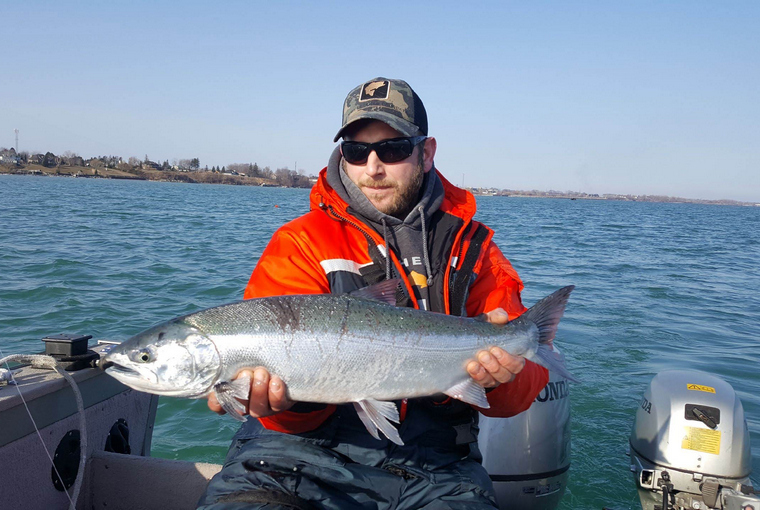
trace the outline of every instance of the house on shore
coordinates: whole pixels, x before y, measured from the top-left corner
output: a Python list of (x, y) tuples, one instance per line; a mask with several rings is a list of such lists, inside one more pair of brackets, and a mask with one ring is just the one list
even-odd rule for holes
[(20, 163), (20, 159), (16, 152), (14, 148), (7, 149), (3, 148), (4, 149), (0, 149), (0, 164), (7, 165), (17, 165)]

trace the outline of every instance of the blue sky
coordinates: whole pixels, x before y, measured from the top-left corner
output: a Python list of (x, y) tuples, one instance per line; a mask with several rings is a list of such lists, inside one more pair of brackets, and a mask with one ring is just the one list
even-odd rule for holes
[(428, 111), (431, 135), (438, 139), (437, 167), (456, 184), (502, 188), (668, 195), (712, 199), (724, 198), (760, 202), (760, 3), (756, 2), (343, 2), (47, 2), (6, 0), (0, 3), (2, 66), (0, 73), (0, 146), (11, 147), (18, 127), (20, 150), (74, 151), (85, 157), (108, 154), (151, 158), (158, 161), (198, 157), (204, 166), (256, 161), (261, 166), (298, 168), (315, 175), (327, 162), (340, 121), (343, 98), (352, 87), (377, 76), (406, 79), (421, 97)]

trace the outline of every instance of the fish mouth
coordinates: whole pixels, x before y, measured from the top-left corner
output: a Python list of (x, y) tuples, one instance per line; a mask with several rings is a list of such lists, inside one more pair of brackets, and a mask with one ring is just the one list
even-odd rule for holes
[(202, 392), (197, 395), (195, 393), (189, 392), (186, 388), (162, 387), (158, 382), (154, 374), (150, 372), (147, 373), (136, 370), (112, 361), (108, 360), (100, 366), (107, 374), (123, 384), (137, 390), (157, 395), (181, 397), (198, 398), (206, 395), (208, 391)]
[(117, 377), (118, 376), (123, 376), (129, 378), (142, 378), (142, 374), (139, 372), (128, 367), (119, 364), (112, 361), (108, 361), (100, 366), (105, 371), (110, 375)]

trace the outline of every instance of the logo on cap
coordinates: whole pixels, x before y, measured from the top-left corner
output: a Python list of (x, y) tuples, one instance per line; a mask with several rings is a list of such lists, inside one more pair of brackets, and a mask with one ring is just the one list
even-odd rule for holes
[(362, 88), (359, 101), (378, 100), (388, 100), (390, 89), (390, 83), (387, 79), (382, 81), (375, 81), (369, 82), (363, 85)]

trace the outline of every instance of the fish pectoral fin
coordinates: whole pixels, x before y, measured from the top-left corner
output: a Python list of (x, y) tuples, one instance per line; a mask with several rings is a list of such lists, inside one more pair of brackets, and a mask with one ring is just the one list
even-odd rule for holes
[[(214, 393), (220, 405), (226, 412), (229, 416), (238, 421), (244, 422), (248, 419), (244, 414), (246, 411), (246, 407), (235, 398), (242, 393), (240, 388), (236, 388), (235, 383), (241, 379), (234, 382), (223, 382), (217, 383), (214, 387)], [(248, 379), (248, 390), (250, 390), (250, 379)], [(244, 396), (238, 398), (248, 398), (248, 392)]]
[(473, 379), (469, 378), (444, 391), (445, 394), (451, 397), (476, 406), (485, 409), (490, 408), (485, 392), (485, 388), (476, 383)]
[(387, 280), (350, 292), (349, 295), (353, 297), (372, 300), (394, 306), (396, 305), (396, 290), (401, 282), (400, 278), (395, 278), (393, 279)]
[(251, 377), (246, 372), (245, 375), (240, 376), (231, 382), (227, 383), (231, 391), (232, 396), (241, 399), (248, 400), (250, 395), (251, 385)]
[(369, 432), (374, 438), (379, 439), (378, 429), (390, 440), (396, 444), (400, 445), (404, 444), (400, 437), (398, 431), (390, 422), (400, 423), (398, 410), (393, 402), (380, 401), (373, 399), (364, 399), (353, 403), (359, 417)]

